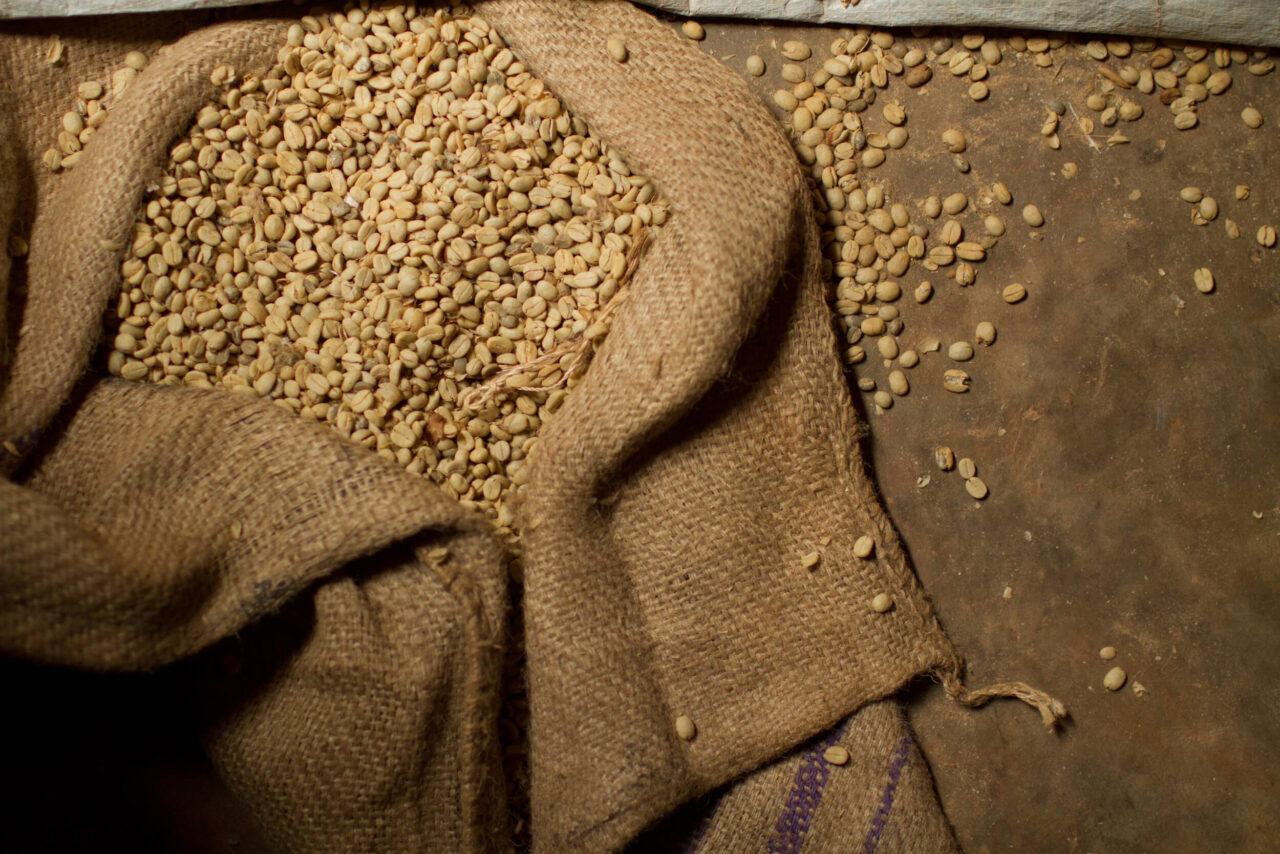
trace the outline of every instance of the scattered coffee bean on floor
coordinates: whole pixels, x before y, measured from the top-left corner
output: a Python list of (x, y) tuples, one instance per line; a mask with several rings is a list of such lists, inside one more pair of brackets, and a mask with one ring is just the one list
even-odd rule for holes
[(1195, 270), (1193, 275), (1194, 285), (1199, 292), (1206, 294), (1211, 293), (1215, 287), (1215, 281), (1212, 272), (1207, 268), (1202, 267)]
[(1005, 287), (1002, 292), (1002, 297), (1005, 302), (1011, 304), (1019, 302), (1026, 297), (1027, 293), (1025, 287), (1019, 283), (1014, 283)]
[(967, 493), (976, 500), (983, 500), (988, 494), (988, 489), (985, 483), (980, 477), (975, 476), (968, 478), (965, 482), (965, 488)]
[(969, 391), (971, 381), (969, 375), (965, 371), (957, 369), (950, 369), (944, 372), (943, 383), (945, 389), (954, 393), (964, 393)]

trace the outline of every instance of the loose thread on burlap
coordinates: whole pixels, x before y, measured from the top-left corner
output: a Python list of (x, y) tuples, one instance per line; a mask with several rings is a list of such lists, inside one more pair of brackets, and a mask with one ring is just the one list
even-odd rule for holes
[(961, 704), (974, 708), (984, 706), (993, 699), (1010, 698), (1019, 700), (1037, 709), (1050, 732), (1054, 732), (1057, 725), (1067, 718), (1068, 711), (1063, 703), (1049, 695), (1022, 682), (1009, 682), (999, 683), (977, 690), (970, 690), (963, 684), (962, 665), (956, 663), (949, 667), (940, 669), (936, 672), (949, 696)]
[[(615, 311), (624, 301), (628, 293), (624, 288), (631, 278), (650, 239), (648, 229), (642, 228), (637, 231), (627, 255), (623, 271), (618, 280), (616, 293), (593, 319), (587, 330), (577, 338), (565, 342), (531, 361), (506, 368), (494, 375), (485, 382), (466, 391), (458, 399), (459, 407), (465, 411), (480, 411), (503, 395), (512, 393), (548, 391), (565, 385), (587, 368), (597, 342), (603, 337), (603, 333), (588, 336), (587, 332), (594, 325), (607, 323)], [(550, 385), (513, 385), (514, 378), (539, 371), (562, 360), (569, 355), (568, 363), (563, 366), (560, 378)]]

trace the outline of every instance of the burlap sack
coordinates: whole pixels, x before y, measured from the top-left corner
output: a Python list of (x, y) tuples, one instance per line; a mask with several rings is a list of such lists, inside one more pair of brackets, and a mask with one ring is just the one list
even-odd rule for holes
[[(872, 703), (833, 730), (809, 741), (784, 758), (684, 807), (644, 833), (630, 848), (635, 851), (694, 852), (741, 851), (795, 852), (914, 851), (941, 854), (957, 850), (951, 831), (936, 803), (931, 777), (900, 708), (892, 700)], [(828, 748), (839, 746), (848, 750), (849, 760), (841, 766), (826, 759)]]
[[(523, 513), (527, 558), (525, 604), (532, 713), (531, 762), (535, 845), (545, 851), (612, 849), (681, 804), (760, 766), (919, 674), (948, 664), (954, 654), (909, 568), (860, 461), (855, 413), (840, 369), (806, 183), (778, 124), (737, 75), (651, 17), (623, 3), (489, 1), (479, 9), (559, 98), (625, 154), (631, 167), (657, 181), (674, 214), (645, 256), (610, 335), (581, 384), (541, 435)], [(610, 34), (624, 35), (631, 55), (626, 64), (611, 62), (602, 45)], [(673, 725), (677, 715), (689, 715), (699, 727), (695, 741), (680, 742)], [(878, 541), (874, 559), (856, 559), (852, 542), (866, 532)], [(881, 590), (895, 596), (895, 610), (876, 615), (867, 604)], [(815, 549), (824, 555), (815, 571), (802, 569), (799, 557)]]
[(75, 171), (32, 188), (39, 157), (80, 80), (103, 78), (133, 44), (112, 38), (117, 26), (79, 41), (66, 32), (67, 67), (43, 67), (43, 32), (0, 40), (5, 91), (36, 80), (14, 113), (28, 127), (9, 130), (20, 173), (6, 173), (2, 209), (30, 222), (30, 255), (17, 263), (28, 285), (15, 301), (22, 325), (0, 399), (0, 431), (13, 481), (0, 481), (0, 523), (4, 560), (0, 575), (0, 651), (40, 662), (100, 670), (148, 670), (198, 652), (274, 614), (294, 597), (309, 597), (309, 617), (244, 637), (237, 652), (242, 666), (211, 681), (207, 705), (209, 753), (283, 851), (444, 851), (501, 849), (508, 835), (496, 722), (506, 592), (502, 556), (485, 526), (428, 482), (259, 400), (181, 389), (146, 387), (84, 374), (108, 304), (119, 288), (118, 263), (146, 184), (157, 174), (169, 142), (212, 93), (208, 74), (218, 61), (248, 67), (268, 61), (282, 40), (283, 26), (268, 20), (198, 30), (151, 64), (113, 109)]
[[(941, 851), (952, 844), (924, 768), (891, 704), (870, 705), (922, 673), (936, 672), (956, 697), (975, 705), (1001, 693), (1020, 693), (1052, 720), (1062, 709), (1016, 685), (969, 695), (959, 683), (960, 664), (912, 573), (860, 461), (856, 415), (839, 365), (807, 186), (782, 131), (737, 76), (651, 17), (622, 2), (490, 0), (477, 8), (563, 101), (661, 187), (674, 212), (640, 265), (608, 337), (582, 382), (542, 433), (520, 513), (524, 539), (534, 848), (549, 852), (663, 848), (684, 805), (710, 796), (718, 806), (684, 841), (699, 850), (731, 850), (782, 834), (775, 850), (847, 850), (850, 844)], [(247, 67), (269, 60), (281, 40), (278, 22), (240, 22), (197, 31), (151, 65), (112, 113), (71, 175), (37, 186), (21, 334), (0, 399), (0, 435), (11, 449), (13, 480), (0, 490), (0, 532), (17, 547), (3, 569), (3, 652), (75, 666), (141, 669), (196, 652), (254, 622), (225, 706), (208, 731), (212, 757), (284, 847), (300, 850), (478, 850), (505, 844), (493, 733), (503, 600), (496, 551), (481, 527), (431, 486), (263, 404), (222, 393), (140, 388), (83, 376), (133, 213), (170, 140), (209, 95), (208, 73), (217, 61)], [(20, 145), (27, 169), (86, 71), (79, 68), (19, 105), (44, 126)], [(36, 38), (3, 38), (7, 81), (26, 72)], [(831, 739), (849, 743), (854, 762), (831, 768), (812, 752)], [(608, 35), (625, 35), (631, 59), (618, 65), (603, 50)], [(306, 631), (276, 614), (291, 599), (308, 614)], [(851, 545), (863, 533), (878, 543), (871, 559), (857, 559)], [(696, 721), (697, 738), (681, 741), (673, 724), (681, 714)], [(895, 597), (892, 611), (876, 615), (868, 603), (880, 591)], [(428, 559), (424, 544), (447, 544), (448, 561)], [(801, 568), (801, 554), (822, 551), (815, 570)], [(379, 569), (351, 562), (378, 553)]]

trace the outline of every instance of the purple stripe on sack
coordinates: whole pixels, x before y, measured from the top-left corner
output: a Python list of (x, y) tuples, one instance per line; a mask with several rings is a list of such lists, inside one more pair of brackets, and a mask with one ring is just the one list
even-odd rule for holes
[(802, 847), (814, 814), (818, 807), (830, 773), (830, 765), (823, 756), (824, 751), (837, 743), (844, 733), (846, 725), (842, 724), (823, 739), (813, 744), (804, 754), (767, 849), (770, 854), (798, 854)]
[(874, 817), (864, 843), (864, 854), (873, 854), (877, 847), (891, 811), (895, 795), (909, 752), (912, 741), (908, 734), (902, 738), (892, 760), (889, 770), (889, 779), (883, 792), (880, 805)]

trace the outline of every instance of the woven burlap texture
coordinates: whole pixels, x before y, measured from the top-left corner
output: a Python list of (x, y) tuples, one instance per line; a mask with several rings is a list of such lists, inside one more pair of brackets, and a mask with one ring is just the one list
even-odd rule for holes
[[(860, 460), (857, 419), (838, 360), (807, 185), (780, 127), (735, 74), (648, 15), (620, 2), (495, 0), (477, 7), (539, 77), (640, 172), (656, 180), (674, 212), (645, 255), (604, 346), (558, 416), (544, 428), (520, 512), (525, 549), (534, 846), (541, 851), (616, 851), (683, 804), (754, 778), (748, 810), (782, 809), (796, 748), (921, 674), (958, 663), (909, 567)], [(136, 209), (170, 142), (212, 92), (207, 75), (219, 61), (243, 68), (269, 59), (281, 41), (280, 22), (248, 21), (199, 30), (154, 62), (120, 101), (71, 174), (35, 181), (20, 335), (0, 397), (0, 436), (11, 446), (0, 506), (5, 538), (22, 544), (4, 570), (4, 653), (91, 668), (146, 668), (196, 652), (254, 622), (266, 625), (258, 654), (273, 666), (227, 674), (227, 713), (209, 729), (210, 754), (282, 846), (298, 850), (474, 850), (504, 844), (492, 735), (502, 604), (497, 551), (476, 521), (432, 487), (262, 403), (216, 392), (139, 388), (85, 374)], [(76, 68), (31, 103), (43, 126), (21, 136), (29, 172), (79, 80), (105, 74), (107, 60), (93, 70)], [(892, 817), (898, 832), (930, 849), (942, 820), (927, 785)], [(806, 831), (816, 848), (866, 834), (859, 810)], [(856, 799), (879, 794), (884, 763), (841, 769)], [(270, 632), (274, 613), (301, 601), (315, 633)], [(38, 58), (36, 38), (8, 39), (7, 79)], [(608, 35), (625, 36), (631, 59), (614, 64), (603, 49)], [(685, 743), (674, 732), (677, 715), (694, 719), (699, 735)], [(877, 540), (873, 557), (859, 560), (851, 546), (864, 533)], [(895, 597), (892, 611), (876, 615), (868, 603), (880, 591)], [(888, 762), (893, 728), (879, 720), (876, 741)], [(444, 564), (426, 554), (430, 544), (450, 547)], [(823, 554), (813, 571), (799, 563), (810, 550)], [(378, 570), (350, 562), (380, 553)]]
[[(681, 808), (645, 832), (633, 845), (631, 851), (734, 852), (805, 852), (809, 854), (842, 854), (851, 850), (940, 854), (958, 851), (952, 832), (937, 804), (932, 778), (899, 704), (891, 699), (868, 704), (844, 723), (798, 747), (783, 758)], [(848, 758), (829, 755), (830, 748), (844, 748)]]
[(506, 593), (502, 557), (485, 524), (427, 482), (263, 401), (235, 395), (129, 384), (85, 373), (108, 306), (119, 288), (119, 261), (147, 183), (157, 175), (169, 142), (213, 94), (209, 73), (221, 61), (243, 69), (266, 65), (284, 39), (279, 21), (249, 21), (207, 28), (187, 36), (155, 60), (116, 104), (75, 171), (50, 181), (36, 158), (83, 79), (103, 79), (125, 51), (108, 36), (69, 40), (66, 67), (42, 68), (43, 39), (17, 33), (0, 40), (6, 92), (14, 93), (20, 79), (47, 82), (16, 101), (18, 121), (5, 128), (21, 179), (5, 182), (0, 212), (30, 235), (31, 255), (16, 264), (8, 306), (18, 305), (21, 331), (6, 372), (0, 416), (10, 481), (0, 482), (0, 536), (5, 544), (0, 579), (0, 652), (40, 662), (99, 670), (147, 670), (193, 655), (274, 615), (297, 596), (307, 611), (304, 631), (247, 635), (236, 655), (245, 663), (216, 677), (209, 693), (207, 742), (215, 764), (283, 851), (484, 851), (505, 846), (507, 824), (495, 726)]
[[(919, 674), (945, 664), (953, 653), (907, 564), (860, 460), (856, 415), (839, 365), (808, 188), (780, 126), (735, 73), (660, 22), (622, 2), (493, 0), (477, 7), (551, 90), (662, 190), (674, 213), (646, 253), (602, 350), (535, 450), (522, 515), (527, 558), (525, 602), (532, 718), (531, 759), (534, 845), (544, 851), (598, 851), (615, 847), (673, 808), (779, 755)], [(612, 62), (603, 45), (610, 34), (626, 38), (629, 60)], [(690, 715), (699, 729), (695, 741), (681, 742), (673, 725), (678, 715)], [(866, 533), (878, 542), (872, 559), (855, 558), (852, 543)], [(868, 606), (878, 591), (894, 595), (897, 607), (882, 616)], [(818, 549), (823, 559), (813, 572), (801, 567), (800, 556)]]

